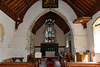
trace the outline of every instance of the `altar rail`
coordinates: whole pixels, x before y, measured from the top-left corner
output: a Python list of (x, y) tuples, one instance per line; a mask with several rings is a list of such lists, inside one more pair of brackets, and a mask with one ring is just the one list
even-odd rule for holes
[(39, 67), (38, 64), (38, 62), (34, 63), (0, 63), (0, 67)]
[(100, 63), (90, 62), (61, 62), (61, 67), (100, 67)]
[[(41, 48), (41, 46), (34, 46), (34, 48)], [(58, 46), (58, 48), (65, 48), (65, 46)]]

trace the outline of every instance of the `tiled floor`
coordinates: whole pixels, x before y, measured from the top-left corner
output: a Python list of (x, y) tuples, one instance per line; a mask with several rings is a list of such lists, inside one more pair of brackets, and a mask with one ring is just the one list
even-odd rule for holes
[(61, 67), (60, 62), (58, 61), (41, 61), (40, 67), (46, 67), (48, 63), (49, 64), (54, 64), (55, 66), (56, 67)]

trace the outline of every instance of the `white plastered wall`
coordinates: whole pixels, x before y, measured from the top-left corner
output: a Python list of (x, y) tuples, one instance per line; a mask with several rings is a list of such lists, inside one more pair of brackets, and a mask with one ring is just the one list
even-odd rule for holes
[(3, 43), (0, 43), (0, 62), (2, 62), (2, 60), (9, 58), (11, 58), (13, 56), (14, 44), (14, 36), (15, 26), (15, 22), (3, 12), (0, 10), (0, 24), (2, 24), (4, 28), (4, 32), (5, 32)]
[(80, 24), (74, 24), (74, 30), (75, 28), (74, 36), (74, 40), (75, 48), (76, 52), (87, 52), (85, 51), (89, 49), (86, 47), (88, 47), (87, 44), (87, 33), (86, 35), (87, 30), (82, 28), (84, 27)]
[(93, 56), (92, 61), (99, 62), (100, 62), (100, 53), (95, 53), (94, 57), (93, 55), (94, 51), (93, 52), (94, 48), (94, 41), (93, 36), (92, 25), (96, 20), (99, 16), (100, 18), (100, 11), (98, 12), (94, 15), (92, 16), (92, 20), (90, 20), (87, 24), (87, 31), (88, 39), (87, 37), (88, 41), (88, 48), (91, 52), (92, 56)]

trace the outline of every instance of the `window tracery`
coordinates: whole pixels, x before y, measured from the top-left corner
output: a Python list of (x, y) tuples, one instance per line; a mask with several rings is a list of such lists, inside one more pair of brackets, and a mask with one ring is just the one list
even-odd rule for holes
[(55, 32), (53, 27), (52, 26), (48, 26), (45, 32), (45, 42), (55, 42)]
[(55, 20), (50, 18), (46, 19), (48, 20), (45, 20), (46, 27), (45, 28), (45, 34), (44, 32), (45, 38), (45, 42), (56, 42), (55, 32), (56, 34), (54, 27), (53, 26), (55, 22)]

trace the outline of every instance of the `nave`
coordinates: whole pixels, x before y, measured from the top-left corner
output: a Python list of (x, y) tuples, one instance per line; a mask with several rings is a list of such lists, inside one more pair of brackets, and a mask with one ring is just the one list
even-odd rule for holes
[[(89, 67), (100, 67), (100, 41), (99, 43), (100, 37), (100, 0), (0, 0), (0, 67), (46, 67), (50, 66), (55, 67)], [(47, 55), (52, 55), (48, 57), (58, 58), (59, 58), (59, 62), (58, 60), (54, 61), (41, 61), (41, 57), (47, 57), (49, 56)], [(47, 1), (49, 6), (56, 5), (57, 5), (56, 9), (52, 7), (44, 8), (43, 5), (44, 2), (47, 3)], [(37, 58), (35, 57), (35, 53), (37, 53), (39, 52), (42, 54)], [(18, 59), (18, 61), (14, 61), (17, 59)]]

